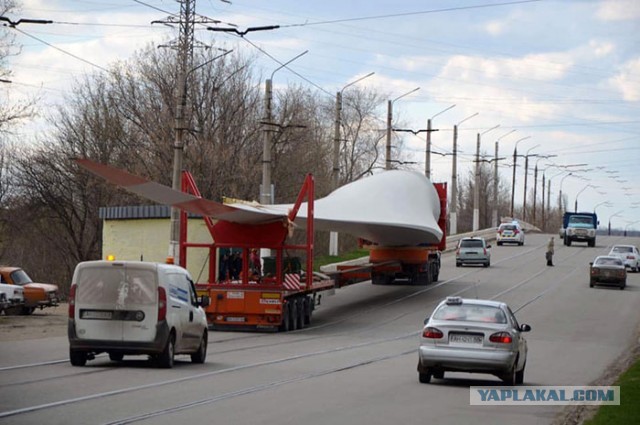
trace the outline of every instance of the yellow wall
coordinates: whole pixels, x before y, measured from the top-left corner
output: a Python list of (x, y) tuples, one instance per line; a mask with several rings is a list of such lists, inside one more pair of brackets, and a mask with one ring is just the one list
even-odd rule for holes
[[(165, 262), (168, 254), (170, 234), (170, 218), (155, 219), (129, 219), (103, 220), (103, 234), (102, 259), (106, 259), (107, 255), (114, 255), (116, 260)], [(208, 259), (209, 250), (202, 248), (187, 248), (187, 268), (196, 282), (202, 283), (207, 281), (209, 264)], [(212, 239), (203, 219), (189, 219), (187, 241), (198, 243), (212, 243)]]

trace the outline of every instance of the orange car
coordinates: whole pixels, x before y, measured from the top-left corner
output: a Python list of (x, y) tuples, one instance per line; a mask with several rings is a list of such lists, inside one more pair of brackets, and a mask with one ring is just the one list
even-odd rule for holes
[(34, 283), (23, 269), (16, 267), (12, 267), (0, 266), (0, 283), (12, 284), (22, 286), (24, 290), (24, 305), (22, 309), (22, 314), (29, 315), (37, 308), (57, 306), (59, 299), (59, 289), (57, 285), (45, 283)]

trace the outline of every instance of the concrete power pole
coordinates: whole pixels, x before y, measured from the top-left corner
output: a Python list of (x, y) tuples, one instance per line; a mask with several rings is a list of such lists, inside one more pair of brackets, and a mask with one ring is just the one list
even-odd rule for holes
[(452, 181), (450, 215), (450, 228), (449, 230), (451, 235), (457, 234), (457, 146), (458, 126), (454, 124), (453, 133), (452, 172)]
[[(194, 39), (195, 9), (195, 0), (179, 0), (180, 6), (179, 29), (179, 36), (177, 44), (178, 53), (177, 68), (178, 66), (176, 104), (176, 111), (174, 123), (175, 134), (173, 148), (174, 152), (172, 182), (172, 189), (181, 191), (181, 176), (184, 152), (184, 134), (187, 127), (185, 115), (187, 88), (187, 74), (191, 65)], [(180, 264), (180, 252), (179, 248), (180, 230), (180, 210), (175, 207), (171, 207), (171, 230), (169, 250), (168, 255), (174, 259), (174, 263)], [(168, 22), (175, 23), (175, 18), (169, 17)]]
[(432, 124), (432, 120), (429, 118), (427, 122), (426, 148), (425, 155), (425, 176), (430, 179), (430, 174), (431, 152), (431, 140)]
[(272, 122), (272, 79), (266, 79), (265, 84), (265, 100), (264, 98), (265, 115), (263, 123), (263, 150), (262, 173), (262, 181), (260, 193), (260, 203), (265, 205), (274, 203), (271, 194), (271, 144)]
[(388, 102), (387, 121), (386, 146), (385, 169), (391, 170), (391, 137), (392, 127), (391, 129), (392, 121), (392, 111), (393, 103), (390, 99)]
[[(340, 132), (341, 122), (342, 100), (342, 92), (340, 91), (336, 93), (336, 99), (334, 137), (333, 163), (332, 176), (332, 185), (334, 190), (339, 187), (339, 176), (340, 166), (339, 162), (340, 146)], [(329, 251), (329, 255), (334, 256), (338, 255), (338, 232), (330, 232)]]
[(475, 177), (474, 181), (473, 204), (473, 231), (477, 231), (479, 228), (479, 191), (480, 169), (480, 132), (477, 135), (477, 144), (475, 164)]
[(494, 169), (494, 179), (493, 202), (492, 223), (492, 227), (498, 227), (498, 221), (499, 223), (498, 214), (498, 175), (499, 177), (498, 170), (498, 162), (499, 160), (498, 155), (499, 147), (499, 143), (497, 140), (495, 143), (495, 151), (494, 162), (495, 160)]

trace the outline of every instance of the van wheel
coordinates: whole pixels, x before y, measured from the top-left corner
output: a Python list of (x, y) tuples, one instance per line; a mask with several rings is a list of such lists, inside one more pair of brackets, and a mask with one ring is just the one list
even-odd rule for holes
[(159, 366), (163, 368), (172, 368), (174, 364), (175, 346), (175, 334), (171, 333), (168, 341), (163, 351), (159, 356), (158, 361)]
[(193, 363), (201, 364), (205, 362), (207, 352), (208, 336), (206, 329), (204, 332), (197, 351), (191, 355), (191, 359)]
[(110, 352), (109, 355), (110, 360), (113, 361), (118, 362), (122, 361), (124, 356), (122, 353), (118, 353)]
[(86, 364), (87, 360), (87, 355), (86, 353), (82, 351), (70, 350), (69, 356), (71, 365), (74, 366), (83, 366)]

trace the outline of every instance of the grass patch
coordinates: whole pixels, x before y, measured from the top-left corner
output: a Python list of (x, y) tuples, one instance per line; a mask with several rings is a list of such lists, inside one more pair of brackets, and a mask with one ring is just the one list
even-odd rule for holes
[(314, 259), (314, 271), (320, 271), (320, 267), (324, 265), (329, 264), (361, 258), (369, 255), (369, 250), (365, 249), (359, 249), (337, 256), (331, 256), (327, 255), (319, 256)]
[(620, 406), (608, 405), (601, 406), (593, 418), (585, 422), (585, 425), (614, 425), (618, 424), (623, 425), (637, 423), (640, 417), (640, 359), (638, 359), (628, 370), (619, 377), (614, 386), (620, 386)]

